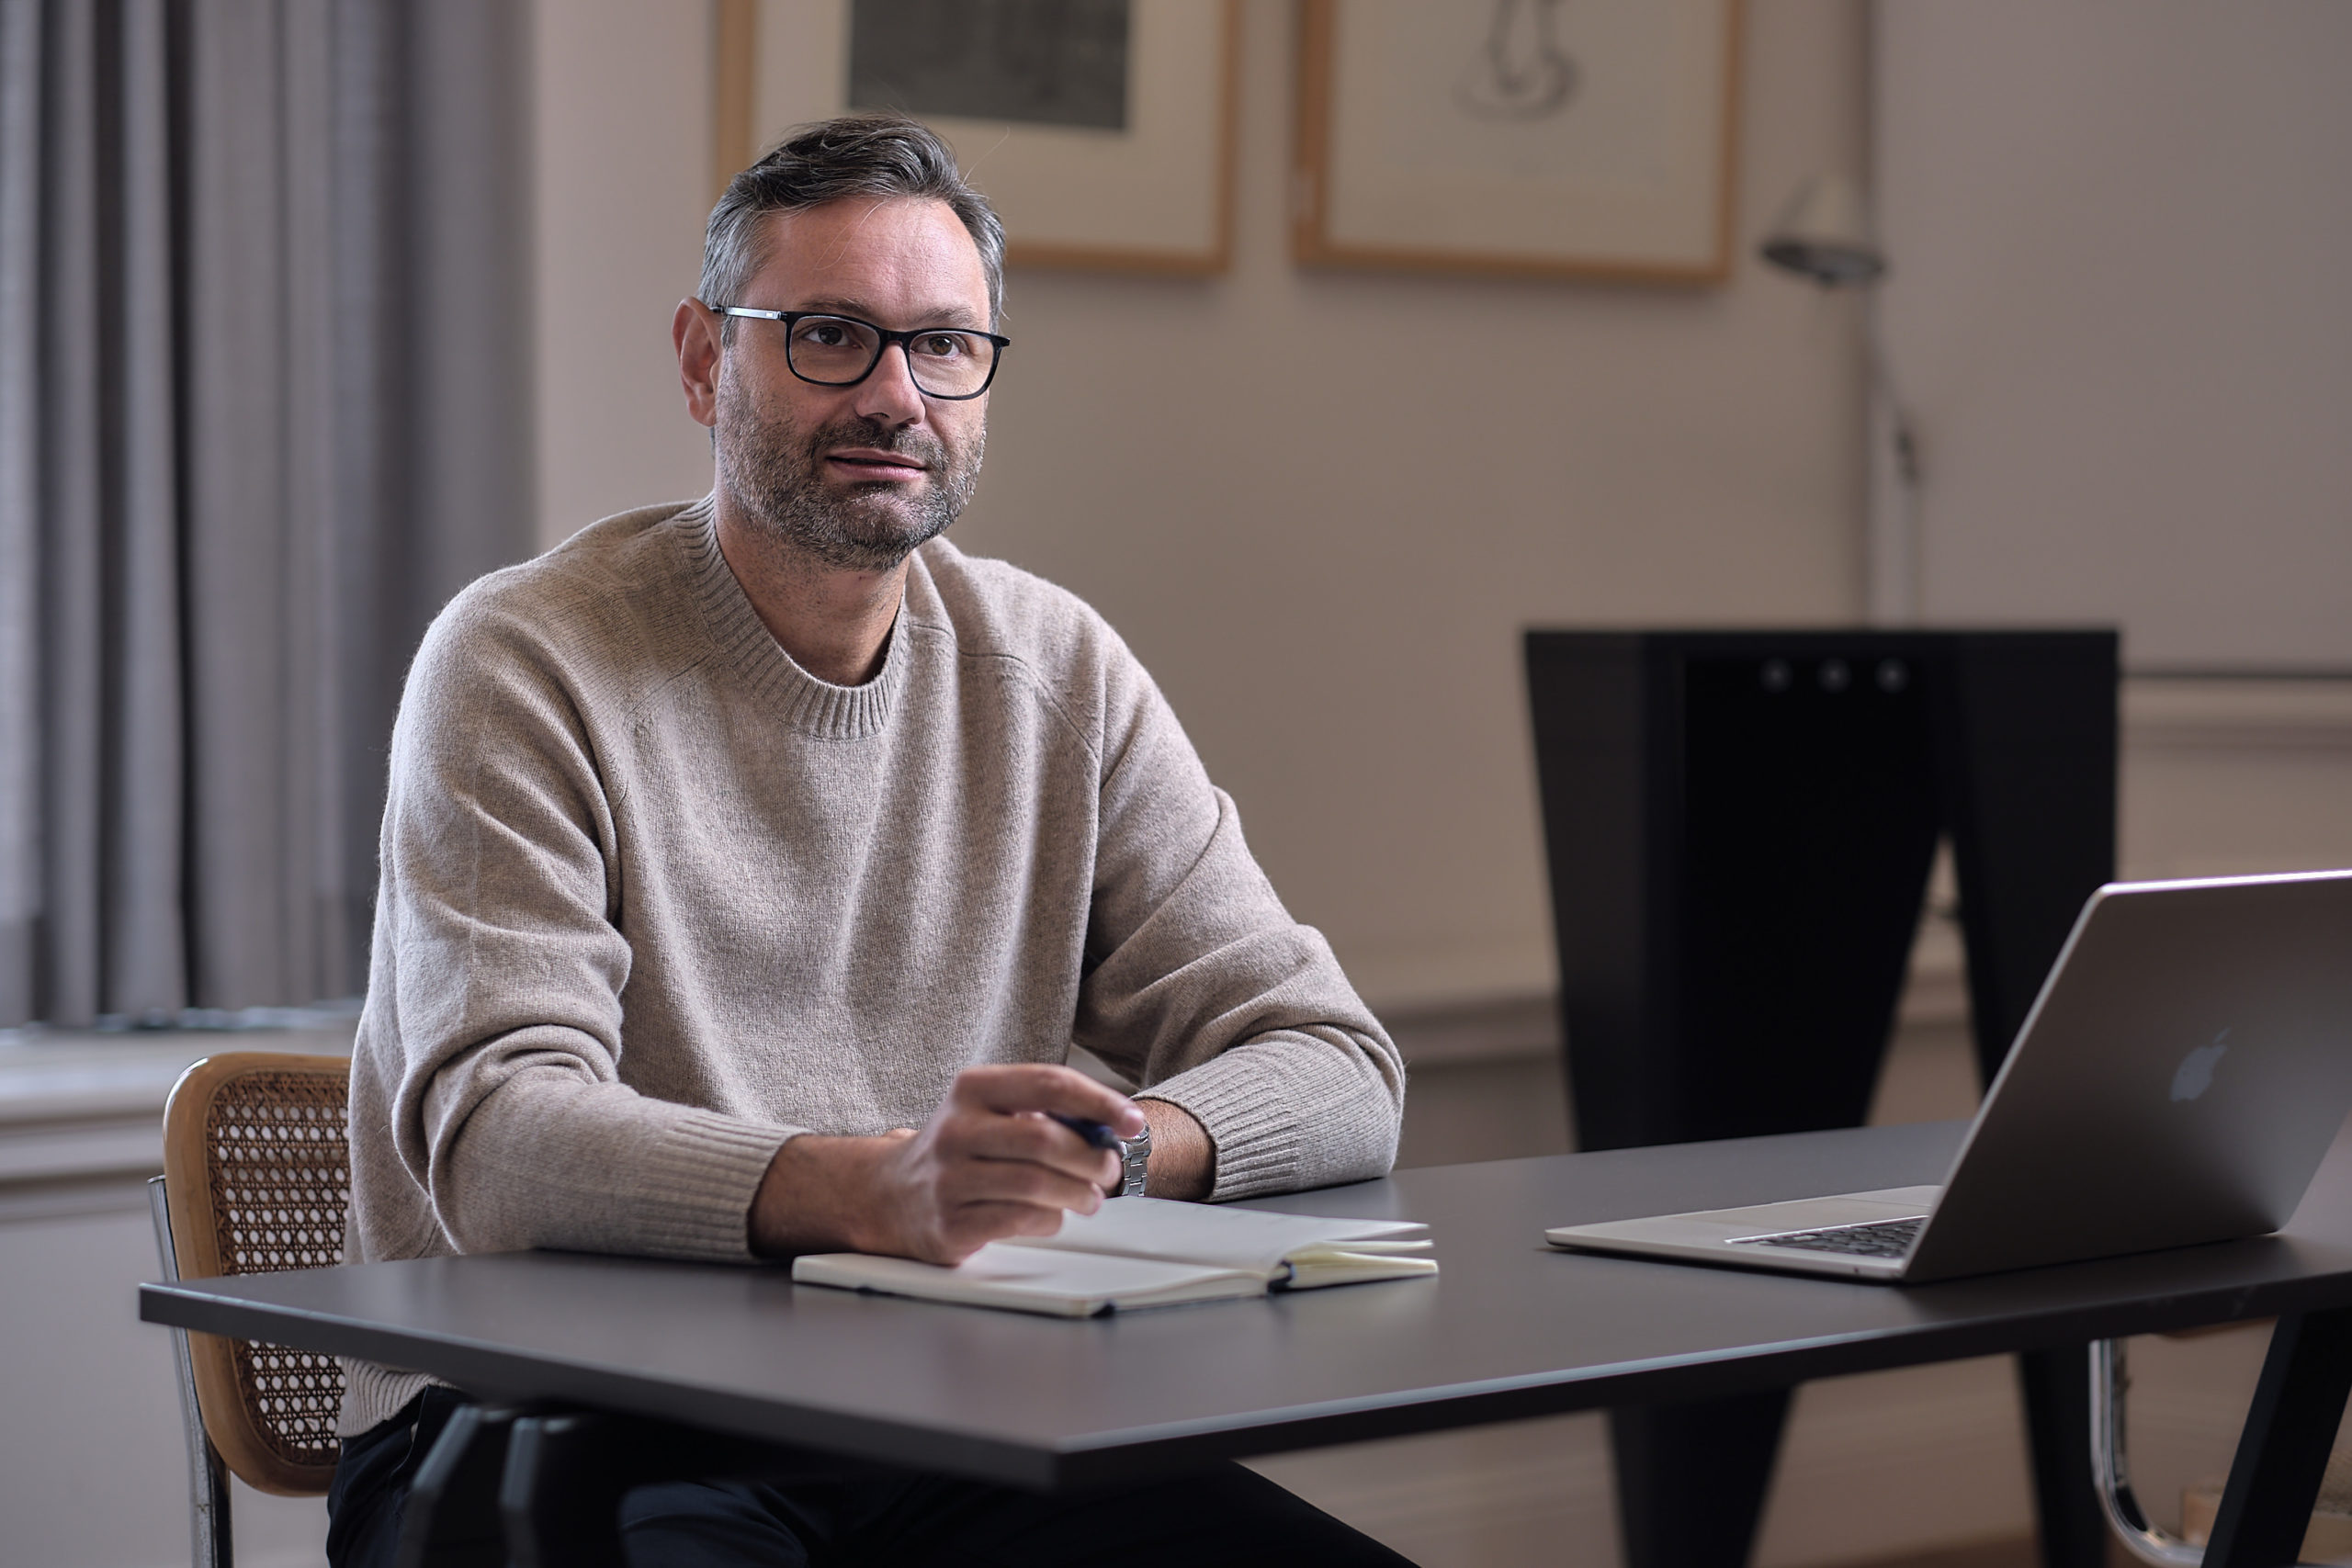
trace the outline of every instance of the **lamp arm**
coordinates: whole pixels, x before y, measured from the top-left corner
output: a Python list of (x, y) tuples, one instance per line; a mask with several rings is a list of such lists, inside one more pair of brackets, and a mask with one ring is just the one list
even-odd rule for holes
[(1866, 363), (1873, 397), (1884, 412), (1889, 430), (1894, 483), (1872, 505), (1865, 571), (1869, 614), (1878, 625), (1917, 626), (1923, 604), (1921, 519), (1923, 496), (1923, 465), (1917, 428), (1892, 367), (1880, 325), (1878, 296), (1865, 295), (1863, 333)]
[(1923, 482), (1917, 428), (1900, 389), (1883, 344), (1875, 297), (1866, 300), (1864, 333), (1867, 365), (1872, 384), (1887, 411), (1898, 477), (1907, 491), (1916, 492)]

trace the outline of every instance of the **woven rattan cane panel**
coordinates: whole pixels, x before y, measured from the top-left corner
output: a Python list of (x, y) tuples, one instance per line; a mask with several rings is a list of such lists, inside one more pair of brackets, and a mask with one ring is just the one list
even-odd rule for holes
[[(334, 1265), (341, 1260), (344, 1226), (349, 1201), (349, 1165), (345, 1085), (312, 1074), (262, 1070), (241, 1074), (221, 1086), (207, 1115), (205, 1137), (211, 1179), (209, 1195), (223, 1274), (261, 1273)], [(344, 1389), (341, 1370), (334, 1359), (240, 1340), (232, 1348), (240, 1395), (263, 1439), (288, 1464), (333, 1466), (340, 1453), (335, 1430)]]

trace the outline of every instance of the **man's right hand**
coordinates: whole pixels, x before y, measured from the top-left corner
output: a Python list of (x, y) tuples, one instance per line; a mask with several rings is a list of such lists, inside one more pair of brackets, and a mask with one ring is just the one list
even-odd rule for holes
[(1048, 1064), (968, 1067), (958, 1075), (944, 1102), (922, 1130), (876, 1137), (799, 1135), (778, 1150), (754, 1198), (749, 1220), (751, 1248), (761, 1255), (846, 1249), (953, 1265), (1001, 1236), (1054, 1234), (1066, 1210), (1094, 1213), (1119, 1175), (1116, 1158), (1050, 1118), (1053, 1112), (1104, 1122), (1121, 1138), (1139, 1134), (1146, 1120), (1134, 1102), (1071, 1068)]

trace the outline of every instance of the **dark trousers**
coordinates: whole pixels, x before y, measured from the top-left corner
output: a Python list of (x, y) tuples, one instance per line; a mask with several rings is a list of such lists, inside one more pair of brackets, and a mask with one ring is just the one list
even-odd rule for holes
[[(671, 1482), (636, 1487), (618, 1505), (624, 1550), (630, 1568), (844, 1568), (850, 1564), (913, 1568), (924, 1564), (1110, 1565), (1114, 1568), (1185, 1568), (1263, 1563), (1293, 1568), (1395, 1568), (1408, 1561), (1250, 1472), (1232, 1463), (1138, 1485), (1046, 1495), (811, 1453), (804, 1470), (762, 1481)], [(333, 1568), (392, 1568), (407, 1492), (423, 1460), (464, 1396), (438, 1388), (427, 1391), (394, 1418), (345, 1443), (329, 1496), (328, 1560)]]

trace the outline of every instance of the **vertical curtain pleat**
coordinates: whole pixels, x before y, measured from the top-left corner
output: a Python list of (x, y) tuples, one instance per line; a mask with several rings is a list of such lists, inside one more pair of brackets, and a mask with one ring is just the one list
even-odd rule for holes
[(40, 639), (42, 647), (42, 824), (46, 865), (35, 959), (45, 969), (50, 1009), (59, 1018), (85, 1021), (98, 1010), (101, 964), (102, 690), (108, 665), (101, 592), (102, 479), (107, 468), (98, 378), (107, 337), (97, 211), (104, 67), (97, 46), (97, 6), (52, 6), (46, 29), (40, 266), (46, 282), (38, 353), (45, 417), (40, 434)]
[[(515, 219), (530, 201), (524, 159), (479, 157), (478, 149), (526, 145), (525, 96), (508, 87), (526, 74), (526, 39), (519, 11), (461, 0), (424, 0), (413, 6), (409, 118), (414, 129), (403, 179), (413, 222), (406, 270), (415, 288), (413, 385), (435, 387), (438, 395), (417, 400), (417, 506), (440, 521), (420, 556), (420, 598), (436, 606), (465, 583), (513, 558), (513, 520), (529, 510), (527, 471), (508, 457), (529, 447), (531, 423), (523, 322), (527, 315), (528, 250)], [(485, 357), (477, 346), (485, 342), (513, 343), (517, 352)]]
[(0, 1025), (33, 1017), (44, 874), (40, 815), (44, 753), (41, 742), (38, 593), (41, 558), (37, 524), (40, 511), (41, 223), (44, 15), (40, 0), (0, 0)]
[(521, 6), (472, 0), (0, 0), (0, 1023), (308, 1003), (360, 987), (387, 739), (401, 673), (428, 617), (464, 581), (525, 552), (529, 538), (522, 298), (526, 267)]
[(109, 415), (118, 438), (113, 468), (119, 488), (117, 543), (119, 678), (109, 700), (106, 897), (105, 1010), (138, 1015), (176, 1009), (187, 997), (184, 875), (182, 658), (176, 342), (173, 265), (174, 216), (169, 39), (164, 0), (125, 0), (119, 8), (119, 161), (114, 186), (117, 278), (112, 318), (119, 329), (108, 362), (113, 379)]
[[(334, 647), (338, 688), (346, 697), (339, 807), (345, 820), (377, 824), (383, 812), (390, 728), (377, 717), (395, 712), (405, 666), (396, 630), (421, 600), (400, 522), (420, 514), (411, 490), (412, 467), (397, 457), (414, 447), (409, 434), (413, 406), (401, 331), (410, 315), (402, 291), (405, 180), (394, 176), (403, 139), (399, 85), (408, 73), (404, 32), (386, 5), (351, 5), (341, 13), (335, 50), (336, 317), (341, 328), (334, 365), (336, 406), (345, 412), (336, 431), (333, 592), (343, 609)], [(345, 892), (344, 923), (363, 937), (368, 927), (377, 850), (375, 837), (345, 833), (337, 880)]]
[(281, 831), (283, 855), (276, 902), (287, 924), (279, 957), (278, 994), (338, 995), (358, 989), (363, 978), (346, 963), (348, 936), (334, 890), (342, 858), (335, 839), (346, 827), (338, 802), (338, 692), (333, 678), (334, 594), (333, 514), (338, 411), (332, 396), (336, 343), (334, 152), (334, 13), (324, 6), (291, 6), (283, 13), (283, 99), (288, 135), (280, 145), (287, 227), (285, 329), (287, 561), (291, 598), (305, 613), (285, 616), (283, 655), (294, 675), (285, 684), (288, 742), (285, 761), (294, 806)]
[(289, 491), (293, 310), (286, 166), (288, 138), (301, 133), (287, 114), (285, 41), (274, 0), (209, 0), (187, 12), (188, 217), (183, 265), (187, 304), (187, 493), (183, 515), (188, 588), (188, 717), (194, 746), (187, 778), (189, 818), (196, 825), (189, 863), (195, 993), (216, 1006), (236, 1008), (287, 995), (287, 937), (297, 913), (283, 907), (289, 855), (299, 853), (305, 784), (291, 690), (304, 678), (294, 666), (292, 626), (303, 617)]
[[(530, 411), (526, 328), (528, 276), (526, 80), (528, 40), (523, 7), (465, 0), (379, 1), (339, 11), (334, 141), (337, 161), (335, 404), (340, 413), (332, 567), (343, 612), (334, 643), (346, 730), (335, 753), (345, 819), (376, 824), (383, 812), (390, 724), (417, 633), (458, 587), (528, 551)], [(375, 840), (346, 834), (333, 878), (355, 946), (368, 927), (375, 872)], [(418, 516), (434, 519), (429, 532), (404, 525)]]

